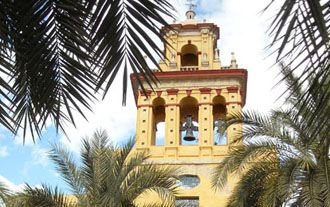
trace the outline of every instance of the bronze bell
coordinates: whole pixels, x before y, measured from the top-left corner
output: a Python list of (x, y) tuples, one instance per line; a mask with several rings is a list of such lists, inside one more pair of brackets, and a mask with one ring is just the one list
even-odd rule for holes
[(181, 130), (186, 130), (186, 134), (183, 139), (186, 141), (195, 141), (196, 139), (196, 138), (193, 133), (193, 131), (197, 131), (198, 129), (198, 127), (194, 126), (192, 120), (192, 115), (188, 115), (186, 119), (186, 123), (185, 124), (182, 128)]
[(195, 141), (196, 139), (196, 138), (193, 133), (193, 130), (189, 128), (186, 129), (186, 134), (183, 139), (186, 141)]

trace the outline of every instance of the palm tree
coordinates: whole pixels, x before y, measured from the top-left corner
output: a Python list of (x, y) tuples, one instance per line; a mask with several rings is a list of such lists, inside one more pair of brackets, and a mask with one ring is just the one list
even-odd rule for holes
[(76, 207), (76, 204), (74, 203), (70, 200), (62, 193), (56, 188), (52, 189), (51, 187), (44, 185), (40, 187), (32, 187), (27, 184), (24, 189), (20, 192), (7, 196), (5, 204), (6, 204), (6, 207)]
[[(237, 139), (234, 140), (229, 154), (217, 167), (214, 173), (213, 184), (214, 188), (221, 188), (225, 186), (228, 178), (233, 172), (239, 175), (239, 180), (231, 195), (227, 206), (264, 206), (275, 207), (287, 204), (310, 207), (317, 207), (330, 206), (330, 156), (329, 151), (330, 145), (329, 132), (322, 125), (324, 116), (318, 116), (312, 124), (304, 115), (307, 113), (298, 114), (302, 104), (299, 98), (304, 91), (299, 80), (291, 74), (289, 69), (283, 68), (286, 84), (294, 86), (290, 89), (291, 95), (287, 102), (286, 109), (272, 111), (270, 115), (261, 115), (256, 112), (244, 112), (241, 114), (235, 114), (228, 118), (228, 125), (240, 123), (244, 124), (243, 134), (237, 134)], [(312, 114), (317, 110), (319, 99), (324, 98), (321, 96), (312, 96), (308, 105), (304, 106), (304, 110), (309, 110), (308, 114)], [(315, 127), (319, 130), (318, 136), (314, 137)], [(328, 90), (327, 87), (320, 87), (320, 95), (324, 90)], [(330, 104), (329, 99), (326, 104)]]
[(0, 206), (2, 206), (2, 205), (5, 201), (6, 197), (8, 196), (10, 192), (7, 187), (4, 183), (0, 181)]
[(164, 203), (169, 205), (175, 200), (176, 186), (176, 169), (165, 167), (160, 167), (146, 162), (147, 157), (145, 153), (133, 153), (133, 141), (129, 141), (125, 146), (117, 147), (109, 143), (109, 138), (105, 131), (96, 131), (91, 139), (84, 139), (81, 154), (82, 166), (77, 165), (68, 151), (56, 145), (51, 152), (50, 156), (57, 166), (57, 169), (69, 186), (72, 192), (77, 198), (78, 206), (104, 206), (123, 207), (136, 206), (135, 200), (149, 192), (156, 192)]
[(148, 56), (153, 63), (157, 64), (157, 57), (162, 58), (163, 51), (154, 42), (154, 38), (164, 39), (158, 28), (167, 24), (163, 17), (170, 16), (174, 9), (166, 0), (151, 1), (137, 0), (132, 1), (80, 0), (69, 1), (63, 0), (0, 0), (0, 124), (13, 132), (23, 128), (24, 136), (27, 130), (31, 131), (34, 136), (38, 135), (44, 127), (47, 120), (53, 120), (57, 128), (64, 130), (62, 122), (70, 122), (75, 125), (73, 111), (77, 111), (83, 116), (86, 109), (91, 110), (91, 103), (96, 100), (95, 93), (102, 91), (105, 96), (119, 70), (123, 70), (123, 104), (125, 101), (127, 84), (128, 68), (132, 69), (135, 74), (139, 72), (150, 82), (156, 80), (145, 60), (144, 55)]
[[(330, 108), (328, 102), (330, 98), (330, 23), (330, 1), (324, 0), (285, 0), (281, 2), (276, 0), (271, 0), (265, 10), (279, 3), (279, 7), (276, 14), (272, 20), (269, 32), (273, 39), (270, 46), (277, 55), (277, 63), (284, 63), (291, 66), (290, 73), (294, 73), (300, 81), (299, 84), (307, 88), (297, 97), (302, 103), (298, 115), (304, 114), (303, 116), (307, 119), (310, 124), (320, 117), (322, 117), (323, 123), (319, 123), (321, 127), (313, 129), (313, 136), (317, 137), (322, 130), (317, 129), (324, 128), (330, 132)], [(309, 115), (309, 110), (305, 110), (312, 96), (320, 96), (316, 104), (318, 108)], [(297, 84), (295, 81), (288, 86), (288, 93)], [(327, 90), (322, 90), (324, 94), (320, 94), (320, 87)], [(284, 76), (282, 82), (286, 77)]]
[(149, 195), (149, 193), (156, 193), (160, 199), (153, 201), (148, 201), (144, 204), (140, 204), (137, 206), (155, 207), (166, 207), (173, 206), (176, 193), (176, 169), (168, 167), (161, 167), (146, 162), (147, 157), (145, 153), (132, 151), (133, 147), (133, 140), (121, 147), (117, 147), (110, 143), (108, 135), (105, 131), (96, 131), (91, 138), (84, 139), (80, 157), (82, 162), (81, 164), (77, 164), (75, 160), (68, 150), (55, 144), (50, 153), (50, 157), (55, 163), (59, 172), (70, 188), (72, 195), (65, 195), (56, 188), (52, 188), (43, 184), (41, 187), (33, 187), (26, 185), (23, 191), (6, 197), (6, 207), (79, 207), (101, 207), (105, 206), (118, 207), (133, 207), (137, 205), (137, 200)]

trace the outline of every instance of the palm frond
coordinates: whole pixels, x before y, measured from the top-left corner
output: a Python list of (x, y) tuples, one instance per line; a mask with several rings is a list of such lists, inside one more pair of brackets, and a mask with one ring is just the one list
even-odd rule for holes
[(4, 202), (6, 199), (8, 195), (10, 195), (11, 192), (10, 191), (6, 185), (2, 182), (0, 182), (0, 204)]
[(74, 203), (66, 197), (63, 193), (59, 191), (57, 187), (53, 188), (50, 187), (43, 184), (41, 187), (31, 187), (30, 185), (26, 184), (26, 185), (22, 192), (17, 193), (13, 195), (11, 195), (6, 204), (6, 206), (11, 207), (22, 207), (20, 206), (29, 207), (76, 207), (75, 203)]
[(273, 193), (267, 195), (268, 199), (265, 199), (265, 193), (266, 189), (271, 181), (277, 178), (276, 170), (274, 170), (277, 166), (276, 162), (268, 160), (269, 161), (255, 163), (255, 165), (248, 170), (242, 177), (235, 187), (227, 202), (227, 206), (252, 206), (256, 206), (254, 207), (261, 206), (273, 206), (277, 202), (272, 199), (274, 198), (277, 199), (276, 193), (272, 192)]
[[(157, 82), (142, 53), (146, 54), (154, 64), (158, 67), (157, 57), (163, 58), (163, 52), (151, 37), (151, 34), (165, 43), (163, 36), (159, 31), (158, 26), (168, 25), (161, 15), (172, 17), (171, 13), (174, 9), (166, 0), (154, 1), (144, 1), (140, 0), (130, 1), (125, 0), (123, 1), (99, 1), (96, 5), (96, 9), (91, 18), (91, 33), (93, 36), (92, 46), (97, 48), (94, 55), (102, 62), (102, 66), (98, 73), (98, 88), (105, 84), (105, 95), (111, 85), (119, 70), (123, 69), (123, 103), (125, 103), (128, 68), (132, 68), (135, 75), (139, 78), (138, 73), (141, 73), (149, 84)], [(154, 57), (153, 53), (157, 54)]]
[[(297, 205), (310, 206), (327, 206), (329, 199), (329, 150), (329, 141), (324, 142), (329, 135), (328, 131), (324, 128), (318, 129), (324, 121), (321, 116), (313, 124), (309, 124), (309, 117), (299, 113), (299, 104), (294, 104), (300, 100), (295, 98), (293, 95), (290, 99), (288, 110), (274, 110), (268, 115), (262, 115), (256, 112), (250, 111), (230, 115), (226, 120), (228, 127), (237, 124), (244, 124), (243, 131), (237, 135), (231, 144), (230, 151), (228, 155), (215, 169), (212, 182), (214, 188), (223, 188), (226, 184), (228, 177), (233, 173), (241, 175), (240, 180), (234, 190), (230, 200), (233, 206), (246, 206), (249, 193), (244, 194), (245, 190), (247, 193), (251, 188), (248, 183), (253, 184), (252, 179), (256, 177), (263, 177), (257, 173), (262, 173), (265, 169), (259, 169), (258, 166), (263, 166), (263, 163), (272, 162), (275, 164), (274, 173), (274, 177), (267, 177), (261, 182), (263, 184), (253, 191), (256, 193), (260, 193), (255, 200), (250, 200), (253, 204), (249, 203), (248, 206), (279, 206), (290, 203)], [(305, 108), (308, 113), (312, 113), (318, 108), (312, 103), (319, 98), (315, 97), (311, 102), (311, 105)], [(319, 134), (314, 138), (316, 128)], [(267, 172), (266, 175), (270, 175), (274, 172)], [(294, 94), (300, 94), (297, 90)], [(290, 77), (294, 79), (294, 75)]]
[[(287, 82), (289, 85), (288, 90), (290, 95), (295, 97), (296, 88), (305, 88), (298, 97), (300, 108), (299, 109), (299, 114), (305, 114), (311, 124), (321, 116), (324, 121), (319, 129), (326, 128), (329, 132), (329, 119), (326, 119), (330, 113), (329, 101), (330, 95), (330, 63), (329, 59), (330, 55), (329, 37), (330, 27), (328, 23), (330, 19), (329, 1), (313, 0), (297, 0), (299, 1), (284, 0), (282, 4), (271, 24), (269, 33), (273, 36), (273, 41), (270, 46), (275, 48), (277, 55), (277, 63), (284, 63), (291, 68), (284, 73), (282, 81), (286, 81), (293, 73), (298, 77), (293, 81)], [(313, 113), (306, 113), (304, 109), (309, 105), (311, 100), (318, 95), (318, 100), (314, 103), (318, 110)], [(273, 5), (275, 1), (272, 1), (266, 9)], [(318, 136), (318, 131), (316, 128), (314, 135)]]
[(51, 151), (49, 152), (49, 156), (51, 160), (55, 163), (56, 167), (56, 170), (60, 173), (62, 177), (69, 186), (74, 194), (78, 196), (79, 196), (83, 195), (84, 191), (83, 185), (83, 181), (81, 178), (82, 175), (73, 158), (69, 151), (58, 145), (54, 144)]
[(23, 129), (23, 138), (29, 131), (33, 138), (39, 136), (47, 120), (52, 120), (57, 128), (65, 132), (64, 123), (68, 122), (75, 125), (74, 113), (76, 112), (85, 118), (85, 110), (92, 110), (92, 104), (96, 99), (94, 93), (104, 89), (104, 97), (120, 69), (123, 70), (123, 104), (126, 99), (128, 69), (132, 68), (135, 74), (141, 72), (145, 79), (151, 84), (157, 81), (145, 60), (144, 54), (148, 56), (153, 63), (157, 65), (156, 57), (163, 57), (163, 52), (155, 43), (150, 33), (160, 40), (164, 39), (158, 28), (166, 24), (164, 16), (170, 16), (174, 9), (166, 0), (156, 1), (129, 0), (119, 1), (97, 1), (37, 0), (18, 1), (2, 0), (0, 4), (0, 93), (0, 124), (14, 132)]
[(163, 205), (170, 205), (174, 200), (176, 192), (176, 177), (175, 179), (176, 169), (172, 168), (164, 168), (149, 163), (145, 163), (148, 156), (142, 152), (137, 153), (132, 151), (134, 144), (133, 138), (122, 147), (114, 148), (114, 152), (108, 163), (106, 171), (107, 173), (106, 191), (103, 198), (103, 204), (106, 204), (120, 200), (123, 206), (129, 205), (133, 205), (135, 200), (142, 194), (150, 192), (156, 192), (159, 197), (163, 200)]
[(132, 138), (123, 146), (116, 146), (112, 145), (106, 132), (101, 130), (95, 132), (91, 138), (84, 138), (81, 153), (81, 158), (82, 164), (78, 167), (68, 152), (62, 147), (54, 145), (50, 155), (51, 159), (55, 162), (57, 169), (68, 184), (78, 200), (78, 206), (112, 206), (116, 207), (129, 206), (135, 206), (135, 200), (143, 194), (151, 191), (156, 193), (163, 201), (164, 206), (172, 205), (175, 199), (176, 187), (176, 169), (172, 168), (164, 168), (145, 162), (148, 157), (145, 153), (133, 151), (134, 142)]
[(18, 1), (13, 1), (13, 6), (10, 18), (13, 26), (10, 38), (13, 49), (15, 60), (13, 78), (14, 79), (13, 88), (15, 92), (13, 99), (14, 107), (14, 118), (17, 122), (16, 131), (22, 126), (25, 134), (28, 129), (32, 132), (33, 137), (35, 136), (34, 131), (39, 135), (40, 131), (44, 126), (46, 120), (53, 119), (57, 127), (63, 129), (63, 121), (69, 121), (74, 124), (72, 113), (73, 110), (80, 112), (83, 116), (82, 107), (90, 109), (89, 101), (93, 99), (92, 91), (94, 88), (94, 74), (90, 71), (88, 62), (92, 60), (88, 53), (89, 47), (87, 39), (88, 35), (85, 30), (84, 19), (87, 14), (84, 8), (83, 1), (53, 1), (45, 0), (36, 2), (31, 0), (22, 2)]

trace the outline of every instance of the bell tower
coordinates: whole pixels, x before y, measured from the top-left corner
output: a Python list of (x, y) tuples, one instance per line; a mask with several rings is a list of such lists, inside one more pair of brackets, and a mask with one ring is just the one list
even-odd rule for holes
[(227, 198), (232, 190), (235, 180), (230, 181), (227, 188), (216, 192), (211, 186), (211, 178), (214, 167), (226, 156), (234, 134), (242, 130), (242, 125), (236, 125), (226, 129), (224, 119), (229, 113), (240, 113), (246, 101), (247, 70), (239, 68), (233, 53), (230, 66), (222, 66), (217, 45), (220, 33), (218, 25), (211, 23), (197, 21), (192, 5), (186, 13), (186, 21), (170, 24), (171, 28), (165, 27), (161, 29), (168, 44), (163, 43), (166, 57), (159, 64), (162, 71), (155, 70), (154, 74), (159, 79), (159, 84), (152, 87), (140, 76), (146, 92), (143, 92), (138, 83), (137, 77), (132, 74), (131, 81), (137, 107), (136, 145), (135, 150), (146, 151), (150, 156), (149, 161), (161, 165), (169, 165), (179, 167), (180, 177), (180, 194), (176, 201), (178, 205), (182, 203), (192, 206), (225, 206)]

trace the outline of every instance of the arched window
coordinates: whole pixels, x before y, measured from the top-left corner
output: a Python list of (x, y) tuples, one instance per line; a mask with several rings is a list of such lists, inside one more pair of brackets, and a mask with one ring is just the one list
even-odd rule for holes
[(181, 49), (181, 67), (192, 66), (198, 66), (198, 51), (196, 46), (192, 44), (186, 44), (188, 45), (184, 45)]
[(185, 145), (197, 145), (198, 143), (198, 103), (196, 99), (192, 97), (184, 97), (180, 102), (180, 128), (181, 132), (180, 135), (180, 144)]
[(200, 180), (198, 176), (194, 175), (183, 175), (179, 176), (178, 182), (178, 186), (179, 186), (186, 189), (190, 189), (194, 188), (200, 184)]
[(227, 141), (227, 135), (226, 124), (225, 120), (227, 111), (226, 106), (226, 102), (224, 97), (219, 95), (213, 98), (213, 121), (214, 137), (213, 135), (215, 145), (224, 145), (228, 144)]
[(163, 98), (157, 97), (157, 98), (153, 100), (153, 105), (152, 103), (153, 109), (153, 131), (151, 143), (153, 145), (159, 146), (160, 145), (164, 145), (165, 135), (165, 101)]

